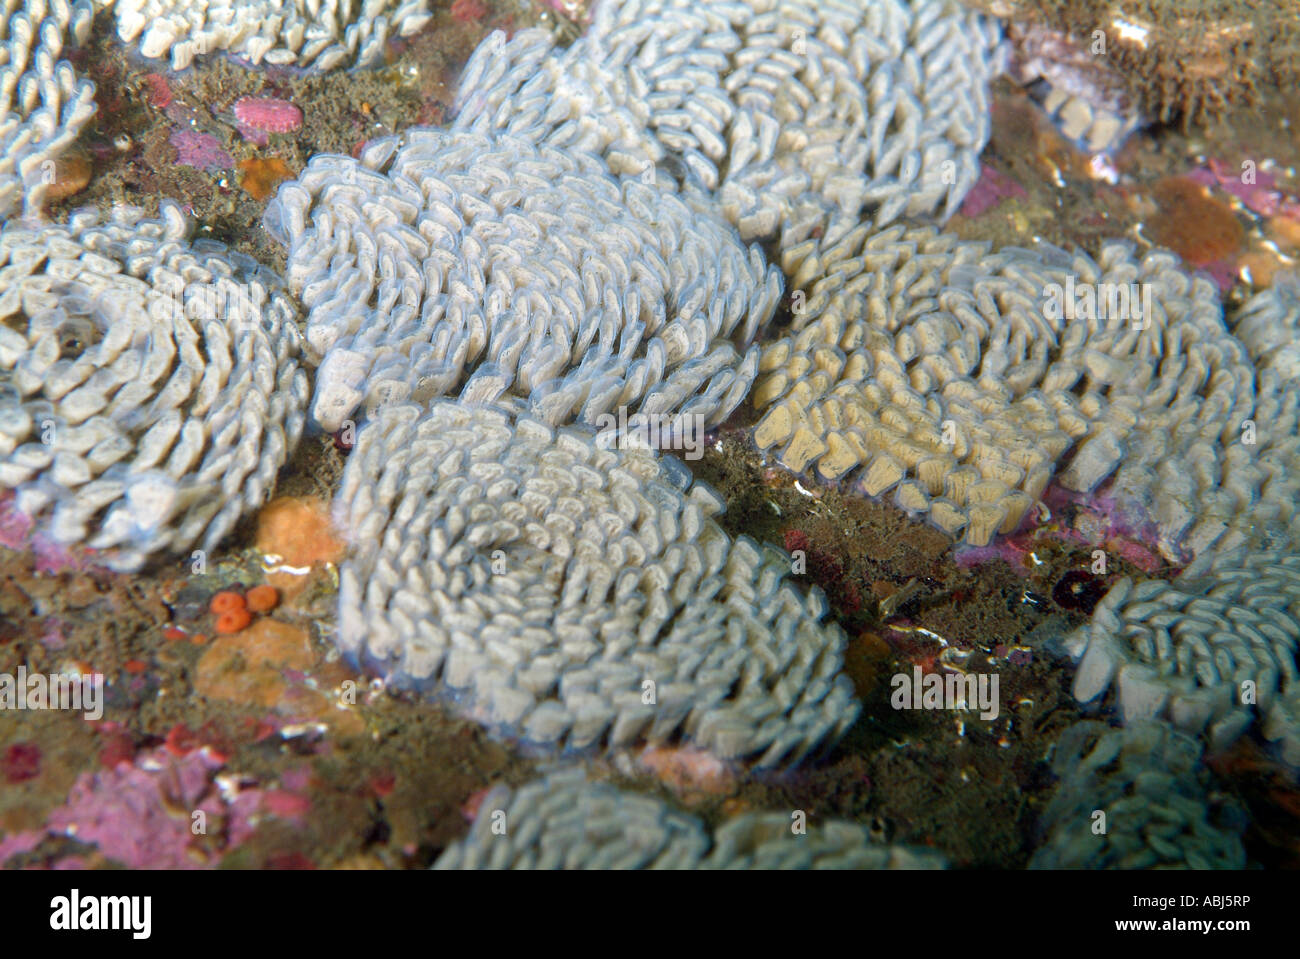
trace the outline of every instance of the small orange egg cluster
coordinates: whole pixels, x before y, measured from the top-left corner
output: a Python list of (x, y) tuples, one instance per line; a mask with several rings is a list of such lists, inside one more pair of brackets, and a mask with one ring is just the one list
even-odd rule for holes
[(279, 594), (275, 587), (268, 585), (260, 585), (250, 589), (244, 594), (231, 590), (223, 590), (213, 595), (210, 604), (210, 610), (216, 617), (215, 628), (217, 633), (225, 635), (238, 632), (250, 625), (253, 613), (264, 613), (274, 608), (279, 603)]

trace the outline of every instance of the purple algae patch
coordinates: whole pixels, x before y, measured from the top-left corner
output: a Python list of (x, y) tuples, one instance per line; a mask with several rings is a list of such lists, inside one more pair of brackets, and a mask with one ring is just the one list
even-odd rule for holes
[(177, 163), (204, 170), (208, 172), (233, 167), (234, 161), (230, 154), (222, 147), (220, 141), (213, 135), (191, 130), (179, 129), (170, 134), (170, 142), (177, 150)]
[(985, 164), (982, 164), (980, 177), (963, 202), (959, 212), (968, 217), (977, 217), (998, 205), (1005, 199), (1026, 196), (1026, 190), (1017, 181)]
[(225, 799), (214, 782), (214, 774), (223, 764), (200, 749), (181, 757), (173, 756), (164, 746), (139, 755), (134, 763), (120, 762), (114, 768), (80, 774), (64, 805), (51, 813), (46, 824), (47, 833), (71, 836), (84, 843), (96, 845), (102, 856), (133, 869), (201, 869), (205, 864), (192, 855), (194, 813), (203, 812), (205, 823), (224, 823), (227, 853), (252, 835), (263, 805), (263, 791), (255, 788), (242, 789), (234, 796)]

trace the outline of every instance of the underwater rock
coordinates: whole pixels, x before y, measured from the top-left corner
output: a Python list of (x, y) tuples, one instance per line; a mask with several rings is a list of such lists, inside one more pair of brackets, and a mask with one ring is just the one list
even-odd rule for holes
[(60, 179), (55, 168), (56, 158), (74, 142), (80, 131), (96, 112), (94, 83), (78, 76), (70, 62), (58, 58), (69, 48), (84, 44), (89, 35), (95, 7), (87, 0), (5, 0), (0, 8), (0, 121), (0, 217), (39, 214), (50, 187)]
[(820, 623), (828, 609), (819, 589), (804, 597), (788, 578), (790, 558), (780, 550), (728, 536), (713, 519), (723, 508), (717, 493), (692, 479), (681, 462), (643, 449), (611, 450), (577, 427), (555, 430), (538, 419), (448, 400), (434, 400), (426, 412), (413, 405), (384, 407), (358, 434), (335, 504), (335, 523), (347, 538), (351, 552), (340, 566), (337, 640), (345, 653), (384, 674), (393, 687), (413, 687), (450, 700), (456, 710), (508, 737), (554, 750), (664, 744), (680, 737), (723, 757), (754, 757), (759, 766), (792, 765), (817, 746), (828, 747), (853, 723), (859, 709), (850, 682), (840, 671), (846, 638), (837, 625)]
[(210, 240), (188, 241), (191, 223), (174, 202), (164, 200), (159, 220), (142, 219), (138, 208), (118, 207), (106, 222), (92, 210), (75, 211), (65, 225), (7, 223), (0, 234), (0, 485), (15, 490), (14, 506), (55, 543), (86, 545), (114, 570), (135, 571), (153, 554), (216, 546), (242, 516), (263, 504), (302, 431), (309, 383), (299, 363), (296, 312), (279, 279), (251, 259)]
[(1097, 722), (1085, 721), (1068, 728), (1057, 743), (1052, 767), (1061, 781), (1041, 820), (1047, 839), (1030, 860), (1030, 869), (1152, 869), (1156, 868), (1243, 869), (1247, 863), (1242, 839), (1243, 825), (1230, 809), (1211, 810), (1210, 775), (1201, 764), (1201, 744), (1162, 721), (1143, 721), (1115, 730)]
[(511, 395), (527, 398), (534, 413), (554, 425), (580, 420), (592, 425), (620, 408), (673, 418), (692, 416), (707, 426), (719, 423), (743, 401), (757, 365), (756, 330), (770, 318), (781, 295), (781, 277), (755, 246), (747, 248), (702, 197), (691, 191), (670, 193), (633, 177), (611, 177), (600, 158), (583, 151), (536, 145), (514, 137), (418, 128), (369, 144), (360, 158), (316, 155), (296, 181), (283, 184), (265, 216), (266, 229), (288, 246), (287, 279), (308, 310), (307, 341), (320, 366), (310, 413), (330, 433), (385, 404), (453, 395), (480, 403)]
[(1106, 72), (1122, 77), (1129, 97), (1145, 116), (1164, 123), (1179, 118), (1185, 126), (1206, 123), (1222, 116), (1231, 108), (1253, 104), (1263, 89), (1291, 90), (1300, 78), (1300, 17), (1293, 2), (1256, 3), (1239, 0), (978, 0), (962, 0), (968, 7), (1016, 22), (1024, 29), (1043, 28), (1090, 49), (1101, 39), (1097, 57), (1107, 63)]
[(710, 831), (701, 820), (651, 796), (628, 793), (606, 783), (586, 781), (580, 769), (564, 769), (513, 790), (501, 785), (484, 796), (469, 836), (447, 847), (432, 868), (438, 869), (944, 869), (944, 857), (929, 849), (883, 844), (872, 839), (865, 827), (843, 820), (809, 825), (805, 833), (795, 833), (789, 813), (745, 813)]

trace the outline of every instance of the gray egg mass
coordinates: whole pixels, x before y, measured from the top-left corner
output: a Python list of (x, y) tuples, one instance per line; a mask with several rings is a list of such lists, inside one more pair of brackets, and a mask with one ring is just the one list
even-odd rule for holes
[(597, 156), (513, 138), (419, 128), (368, 145), (360, 159), (317, 155), (298, 179), (282, 186), (266, 215), (267, 228), (289, 246), (287, 278), (309, 311), (306, 336), (314, 357), (321, 358), (311, 416), (329, 432), (386, 404), (455, 395), (474, 403), (510, 395), (526, 398), (534, 414), (553, 424), (597, 421), (621, 408), (666, 416), (690, 415), (716, 425), (740, 404), (755, 376), (758, 353), (752, 339), (776, 309), (782, 277), (693, 191), (672, 192), (630, 177), (612, 177)]
[(142, 219), (134, 208), (118, 208), (107, 222), (92, 211), (75, 212), (66, 225), (6, 223), (0, 236), (0, 486), (15, 490), (14, 505), (56, 543), (89, 546), (110, 569), (138, 570), (151, 555), (198, 547), (211, 552), (242, 516), (269, 499), (277, 474), (302, 434), (308, 390), (307, 374), (298, 362), (297, 311), (276, 276), (216, 242), (187, 240), (192, 225), (174, 202), (164, 200), (159, 220)]
[(774, 240), (783, 255), (831, 244), (863, 220), (880, 227), (900, 217), (948, 216), (978, 179), (978, 155), (991, 134), (988, 83), (1003, 67), (1006, 55), (997, 21), (966, 10), (952, 0), (870, 3), (815, 0), (640, 0), (595, 5), (593, 21), (580, 40), (561, 50), (544, 30), (522, 31), (507, 42), (501, 33), (484, 40), (466, 66), (457, 94), (454, 128), (505, 132), (548, 145), (598, 152), (616, 173), (653, 176), (656, 167), (709, 192), (745, 240)]
[(336, 523), (347, 535), (351, 551), (341, 568), (337, 640), (345, 652), (381, 671), (396, 687), (415, 687), (443, 697), (464, 714), (510, 737), (552, 749), (596, 749), (687, 740), (724, 757), (754, 758), (759, 765), (792, 765), (811, 750), (831, 744), (851, 725), (859, 710), (849, 680), (840, 671), (846, 638), (837, 626), (820, 623), (827, 607), (819, 590), (806, 597), (786, 578), (791, 561), (781, 550), (728, 536), (713, 519), (723, 506), (716, 494), (649, 451), (604, 449), (578, 427), (558, 430), (533, 417), (441, 399), (424, 410), (412, 405), (384, 407), (359, 434), (334, 505)]
[(866, 827), (846, 821), (810, 822), (799, 832), (790, 813), (743, 813), (715, 829), (657, 798), (624, 791), (608, 783), (587, 781), (579, 769), (556, 770), (518, 788), (496, 787), (484, 797), (469, 835), (447, 847), (432, 868), (441, 869), (938, 869), (947, 866), (943, 857), (932, 850), (874, 841)]
[(72, 65), (61, 57), (71, 48), (83, 45), (89, 37), (95, 7), (87, 0), (5, 0), (0, 6), (0, 121), (0, 218), (18, 214), (34, 215), (41, 209), (49, 186), (55, 181), (54, 159), (72, 144), (96, 111), (94, 83), (78, 76)]

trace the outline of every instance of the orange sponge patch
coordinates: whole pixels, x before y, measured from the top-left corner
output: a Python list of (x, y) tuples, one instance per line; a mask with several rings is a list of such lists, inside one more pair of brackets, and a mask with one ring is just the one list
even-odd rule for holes
[(270, 585), (260, 585), (249, 590), (245, 597), (248, 610), (258, 613), (266, 612), (276, 607), (279, 602), (279, 594), (277, 589)]

